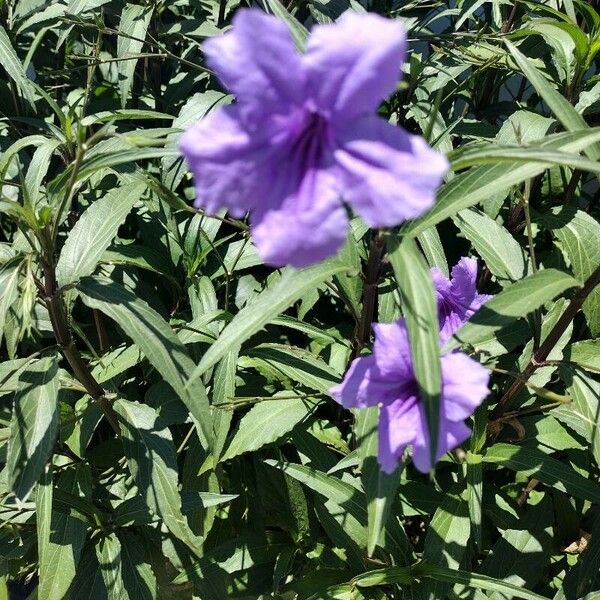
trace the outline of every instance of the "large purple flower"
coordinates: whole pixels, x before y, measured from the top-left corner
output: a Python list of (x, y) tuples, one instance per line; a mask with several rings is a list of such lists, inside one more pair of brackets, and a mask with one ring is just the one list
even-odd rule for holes
[[(330, 390), (331, 396), (346, 408), (364, 408), (380, 404), (378, 461), (383, 471), (392, 473), (407, 446), (412, 446), (413, 463), (420, 472), (431, 471), (430, 441), (426, 417), (413, 370), (408, 336), (404, 320), (400, 320), (393, 324), (374, 324), (375, 338), (373, 355), (354, 359), (342, 382)], [(456, 447), (470, 436), (470, 429), (464, 422), (489, 393), (488, 385), (489, 377), (488, 371), (480, 364), (461, 352), (455, 351), (441, 356), (442, 385), (440, 401), (439, 430), (436, 459), (440, 458), (448, 451)]]
[(478, 293), (476, 286), (477, 272), (477, 260), (464, 257), (452, 268), (451, 279), (446, 278), (442, 272), (436, 267), (431, 270), (437, 296), (437, 306), (441, 340), (445, 341), (457, 331), (491, 296)]
[(346, 239), (348, 222), (342, 200), (348, 203), (371, 227), (393, 226), (422, 214), (432, 206), (436, 191), (448, 167), (447, 159), (430, 148), (424, 140), (378, 118), (375, 113), (380, 101), (394, 90), (406, 52), (406, 36), (401, 23), (370, 14), (345, 13), (335, 24), (314, 27), (303, 55), (296, 51), (287, 26), (276, 18), (253, 9), (237, 11), (231, 32), (203, 44), (208, 63), (228, 89), (236, 95), (237, 103), (214, 111), (182, 135), (180, 146), (196, 179), (196, 206), (213, 213), (224, 207), (239, 218), (250, 210), (254, 241), (264, 261), (274, 265), (306, 266), (334, 254)]

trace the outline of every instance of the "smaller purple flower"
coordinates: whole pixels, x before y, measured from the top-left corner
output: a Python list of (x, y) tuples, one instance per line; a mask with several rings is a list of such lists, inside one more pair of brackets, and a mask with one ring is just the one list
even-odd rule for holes
[(430, 269), (436, 290), (438, 316), (440, 327), (440, 337), (443, 343), (450, 337), (485, 303), (493, 296), (478, 293), (476, 286), (477, 272), (477, 260), (464, 257), (453, 267), (450, 280), (437, 268)]
[(253, 241), (266, 264), (305, 266), (334, 255), (346, 240), (349, 225), (345, 202), (371, 227), (389, 227), (419, 216), (431, 208), (449, 163), (444, 156), (431, 149), (422, 137), (412, 135), (376, 116), (379, 103), (394, 91), (406, 53), (406, 33), (401, 23), (372, 14), (344, 13), (335, 24), (314, 26), (303, 54), (297, 52), (288, 27), (280, 20), (255, 9), (237, 11), (232, 30), (203, 44), (207, 62), (227, 88), (236, 95), (236, 103), (215, 110), (185, 132), (179, 145), (195, 177), (196, 205), (213, 214), (225, 206), (234, 217), (250, 213)]
[[(431, 471), (430, 441), (425, 412), (413, 370), (408, 333), (403, 319), (391, 324), (374, 324), (375, 341), (372, 355), (358, 358), (353, 361), (342, 382), (328, 391), (332, 397), (346, 408), (364, 408), (380, 404), (380, 417), (378, 429), (379, 448), (378, 459), (381, 469), (388, 473), (393, 472), (407, 447), (412, 446), (413, 463), (418, 470), (424, 473)], [(463, 420), (471, 415), (488, 394), (489, 373), (483, 366), (462, 352), (454, 351), (441, 356), (442, 386), (440, 400), (439, 431), (436, 460), (465, 441), (472, 433)]]

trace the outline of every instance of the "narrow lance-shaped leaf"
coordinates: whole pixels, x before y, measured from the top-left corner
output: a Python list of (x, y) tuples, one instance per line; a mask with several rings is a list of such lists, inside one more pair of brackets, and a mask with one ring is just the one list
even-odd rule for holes
[[(447, 494), (442, 504), (435, 512), (425, 538), (423, 558), (433, 565), (455, 569), (459, 566), (467, 547), (471, 529), (467, 502), (459, 497)], [(416, 594), (418, 600), (436, 600), (446, 596), (451, 586), (447, 583), (433, 580), (424, 582)]]
[(124, 530), (119, 533), (119, 537), (121, 542), (121, 559), (123, 568), (122, 573), (124, 587), (130, 600), (153, 600), (158, 597), (157, 582), (155, 574), (149, 564), (145, 559), (143, 550), (143, 546), (137, 538), (130, 532)]
[(545, 454), (536, 448), (522, 447), (504, 443), (496, 443), (486, 450), (483, 456), (483, 462), (504, 466), (512, 470), (534, 476), (542, 482), (564, 492), (585, 500), (589, 500), (594, 503), (600, 503), (600, 487), (595, 483), (587, 479), (562, 462)]
[(266, 444), (273, 443), (289, 432), (301, 421), (313, 412), (317, 405), (316, 401), (302, 398), (276, 400), (275, 396), (272, 400), (265, 400), (256, 405), (242, 418), (239, 428), (224, 453), (222, 460), (227, 460), (246, 452), (256, 450)]
[(8, 313), (13, 303), (18, 298), (18, 288), (21, 265), (10, 263), (0, 272), (0, 284), (2, 291), (2, 295), (0, 298), (0, 344), (4, 336), (4, 329)]
[(109, 598), (117, 598), (125, 600), (127, 597), (123, 585), (122, 574), (121, 545), (119, 540), (115, 533), (110, 533), (98, 541), (95, 547), (100, 569)]
[(182, 513), (182, 503), (178, 489), (177, 462), (174, 444), (168, 428), (161, 429), (157, 428), (157, 413), (152, 407), (120, 399), (113, 405), (118, 415), (123, 438), (125, 452), (130, 470), (141, 493), (151, 511), (161, 516), (168, 529), (195, 553), (199, 553), (199, 541), (190, 529)]
[(0, 63), (4, 68), (10, 77), (17, 85), (35, 112), (35, 100), (33, 92), (33, 88), (27, 76), (22, 64), (17, 55), (4, 28), (0, 25)]
[(512, 324), (518, 319), (525, 316), (568, 289), (578, 285), (577, 281), (567, 274), (554, 269), (546, 269), (529, 276), (511, 285), (489, 301), (472, 316), (469, 321), (458, 330), (447, 344), (447, 348), (454, 348), (462, 344), (476, 345), (481, 342), (491, 339), (500, 330)]
[(308, 31), (300, 21), (293, 16), (279, 0), (263, 0), (263, 3), (268, 10), (287, 24), (295, 44), (299, 50), (303, 50), (308, 35)]
[[(44, 549), (39, 556), (39, 577), (38, 597), (48, 600), (63, 600), (76, 574), (81, 554), (87, 535), (88, 523), (65, 512), (57, 510), (58, 500), (64, 498), (70, 509), (79, 498), (80, 492), (89, 497), (91, 493), (91, 480), (87, 465), (82, 464), (78, 467), (65, 470), (58, 479), (54, 493), (54, 504), (50, 516), (50, 534), (45, 541)], [(44, 512), (37, 514), (45, 518)]]
[(287, 309), (307, 291), (314, 288), (334, 275), (349, 270), (347, 266), (333, 259), (302, 270), (286, 269), (280, 279), (271, 287), (260, 294), (237, 314), (231, 322), (223, 331), (217, 340), (204, 355), (192, 375), (190, 383), (195, 380), (221, 359), (225, 354), (245, 341), (268, 323), (277, 315)]
[(518, 243), (504, 227), (477, 209), (467, 209), (462, 211), (455, 217), (454, 221), (463, 234), (472, 242), (475, 248), (484, 260), (491, 273), (497, 277), (503, 285), (512, 281), (518, 281), (526, 275), (526, 267), (522, 249)]
[[(513, 163), (501, 163), (477, 166), (457, 175), (442, 187), (438, 194), (436, 203), (432, 209), (423, 216), (403, 226), (403, 233), (414, 236), (452, 216), (462, 210), (489, 198), (541, 173), (549, 167), (548, 163), (518, 161)], [(600, 132), (597, 128), (587, 130), (562, 133), (549, 136), (539, 144), (539, 148), (558, 149), (567, 152), (579, 152), (588, 148), (600, 140)]]
[(573, 401), (558, 407), (550, 413), (582, 436), (588, 442), (590, 450), (598, 465), (600, 465), (600, 383), (588, 375), (582, 370), (573, 370), (563, 366), (560, 371), (562, 377), (569, 385), (568, 392)]
[(29, 494), (42, 472), (54, 445), (58, 429), (57, 397), (59, 386), (57, 361), (55, 357), (49, 357), (38, 362), (35, 366), (21, 372), (19, 378), (22, 384), (16, 393), (10, 427), (10, 435), (6, 462), (9, 486), (19, 499), (24, 500)]
[[(574, 274), (580, 282), (584, 283), (600, 264), (600, 224), (592, 216), (581, 210), (575, 210), (570, 207), (561, 207), (544, 214), (544, 220), (560, 242), (561, 249), (570, 264)], [(593, 336), (600, 334), (600, 285), (589, 294), (582, 308)]]
[(36, 526), (40, 580), (47, 579), (48, 575), (47, 568), (49, 564), (47, 556), (50, 542), (53, 492), (52, 466), (49, 464), (45, 466), (36, 489), (35, 501), (36, 513)]
[(416, 578), (421, 579), (425, 578), (449, 584), (450, 586), (458, 584), (472, 588), (503, 593), (508, 597), (515, 597), (527, 600), (548, 600), (545, 597), (520, 587), (488, 576), (461, 570), (431, 565), (424, 561), (412, 567), (393, 567), (376, 570), (355, 577), (351, 582), (357, 587), (372, 587), (396, 583), (403, 584), (409, 584)]
[(355, 411), (355, 432), (361, 464), (361, 476), (367, 503), (367, 516), (368, 520), (367, 545), (368, 555), (372, 556), (378, 544), (385, 545), (382, 534), (390, 512), (400, 481), (400, 469), (388, 474), (380, 470), (377, 463), (378, 437), (377, 425), (379, 418), (379, 407), (371, 407)]
[[(587, 129), (589, 126), (581, 114), (579, 114), (566, 98), (553, 88), (543, 75), (509, 40), (505, 39), (504, 41), (514, 60), (541, 97), (564, 127), (569, 131), (575, 131)], [(597, 160), (600, 156), (600, 146), (596, 143), (583, 150), (592, 160)]]
[(117, 40), (117, 55), (120, 60), (118, 64), (119, 86), (122, 109), (126, 106), (133, 84), (133, 78), (137, 61), (134, 57), (139, 54), (142, 49), (152, 14), (152, 8), (128, 3), (123, 10), (119, 26), (119, 36)]
[(72, 229), (62, 249), (56, 270), (58, 285), (62, 286), (72, 283), (85, 276), (92, 274), (106, 249), (116, 235), (119, 228), (134, 205), (140, 198), (147, 186), (142, 182), (134, 182), (117, 188), (113, 190), (92, 204), (83, 214)]
[(409, 238), (404, 238), (400, 241), (392, 237), (389, 246), (389, 256), (400, 291), (410, 340), (413, 369), (427, 417), (430, 438), (431, 462), (435, 463), (439, 426), (441, 378), (439, 332), (436, 298), (433, 283), (430, 272), (414, 241)]
[[(351, 484), (333, 476), (329, 476), (313, 468), (303, 465), (281, 462), (268, 459), (266, 463), (281, 470), (288, 475), (299, 481), (331, 501), (341, 506), (361, 524), (366, 525), (367, 519), (365, 498), (363, 493)], [(384, 524), (385, 546), (390, 552), (405, 564), (409, 564), (413, 558), (413, 552), (408, 539), (403, 529), (391, 521)]]
[(188, 380), (193, 370), (194, 365), (184, 346), (164, 319), (145, 302), (119, 284), (108, 279), (87, 277), (80, 281), (78, 288), (85, 304), (101, 311), (120, 325), (126, 334), (130, 336), (149, 361), (179, 396), (197, 422), (199, 434), (202, 442), (208, 450), (211, 446), (213, 435), (209, 402), (204, 386), (199, 379), (190, 384)]

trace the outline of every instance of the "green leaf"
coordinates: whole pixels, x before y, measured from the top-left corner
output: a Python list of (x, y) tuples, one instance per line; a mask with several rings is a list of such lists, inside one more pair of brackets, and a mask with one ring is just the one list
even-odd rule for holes
[(122, 60), (117, 63), (118, 69), (120, 95), (122, 108), (125, 108), (133, 86), (133, 78), (137, 61), (134, 57), (140, 53), (143, 47), (153, 10), (151, 6), (147, 7), (133, 4), (127, 4), (122, 12), (119, 27), (119, 35), (117, 39), (117, 57)]
[(576, 364), (584, 369), (593, 370), (600, 370), (600, 339), (592, 339), (588, 340), (584, 340), (571, 344), (565, 351), (565, 359)]
[(449, 275), (449, 269), (443, 246), (439, 235), (435, 227), (432, 227), (423, 231), (417, 236), (419, 244), (421, 247), (430, 267), (438, 267), (447, 278)]
[(117, 110), (104, 111), (86, 116), (81, 119), (81, 125), (88, 126), (98, 123), (114, 122), (132, 120), (149, 120), (153, 119), (164, 120), (170, 120), (175, 118), (172, 115), (152, 110), (125, 109)]
[(42, 183), (50, 166), (52, 156), (60, 145), (60, 141), (53, 139), (49, 139), (37, 148), (33, 156), (26, 174), (24, 183), (30, 205), (36, 207), (42, 195)]
[[(89, 472), (84, 465), (76, 469), (70, 468), (63, 472), (58, 481), (55, 493), (53, 510), (50, 516), (49, 531), (42, 551), (39, 555), (39, 571), (40, 577), (37, 597), (49, 600), (63, 600), (76, 574), (81, 554), (87, 535), (87, 524), (79, 519), (57, 510), (57, 496), (65, 492), (65, 496), (78, 498), (80, 492), (89, 497), (92, 488), (88, 487), (89, 479)], [(39, 502), (36, 497), (36, 504)]]
[(35, 100), (33, 92), (33, 87), (27, 76), (24, 68), (11, 44), (10, 40), (4, 28), (0, 25), (0, 63), (6, 71), (9, 77), (14, 81), (25, 97), (35, 112)]
[(600, 502), (600, 486), (576, 472), (572, 468), (534, 448), (521, 447), (503, 443), (496, 443), (486, 450), (483, 456), (483, 462), (493, 464), (501, 465), (518, 472), (533, 476), (548, 485), (576, 497), (596, 503)]
[(13, 304), (18, 299), (18, 288), (21, 268), (22, 264), (20, 263), (10, 263), (3, 268), (0, 272), (0, 289), (2, 289), (2, 295), (0, 298), (0, 344), (4, 335), (4, 331), (5, 325), (9, 311)]
[(171, 435), (167, 428), (157, 429), (158, 414), (151, 407), (119, 398), (114, 405), (115, 410), (118, 415), (123, 438), (123, 443), (128, 464), (137, 486), (151, 511), (160, 516), (169, 530), (195, 553), (199, 552), (199, 541), (190, 529), (182, 513), (182, 503), (178, 488), (177, 463), (175, 449)]
[(282, 20), (288, 27), (296, 46), (300, 50), (302, 50), (308, 37), (308, 31), (300, 21), (290, 14), (283, 4), (278, 0), (261, 0), (266, 9), (274, 15)]
[[(431, 522), (425, 538), (423, 557), (429, 564), (450, 569), (458, 569), (466, 551), (471, 532), (468, 504), (464, 499), (448, 494), (441, 505), (436, 511)], [(421, 599), (435, 600), (446, 596), (451, 586), (443, 581), (434, 580), (425, 582), (419, 589), (417, 595)]]
[[(95, 173), (103, 169), (116, 167), (125, 164), (134, 164), (138, 161), (174, 156), (180, 156), (179, 151), (173, 148), (140, 148), (132, 145), (124, 135), (123, 138), (119, 138), (119, 148), (100, 148), (101, 143), (88, 152), (77, 172), (76, 181), (81, 182), (89, 178)], [(65, 189), (73, 174), (73, 166), (71, 165), (50, 182), (48, 187), (51, 195), (59, 197), (64, 193)]]
[(80, 281), (78, 288), (85, 304), (99, 310), (118, 323), (129, 337), (130, 336), (149, 361), (177, 393), (196, 421), (199, 435), (205, 448), (210, 448), (213, 439), (212, 420), (209, 403), (205, 388), (200, 380), (188, 382), (194, 366), (184, 347), (167, 323), (148, 304), (120, 285), (108, 279), (87, 277)]
[[(403, 233), (414, 236), (450, 217), (462, 210), (485, 200), (543, 172), (549, 165), (537, 162), (531, 163), (514, 162), (516, 163), (501, 163), (473, 167), (466, 172), (458, 174), (442, 187), (438, 194), (436, 204), (428, 213), (403, 227)], [(539, 148), (554, 149), (575, 153), (584, 150), (600, 140), (600, 127), (588, 130), (554, 134), (539, 143)]]
[[(569, 262), (575, 276), (582, 284), (591, 275), (600, 264), (600, 245), (598, 241), (600, 237), (600, 224), (591, 216), (581, 210), (576, 210), (569, 207), (554, 208), (551, 212), (544, 214), (544, 220), (560, 242), (561, 250)], [(593, 336), (600, 334), (600, 285), (590, 293), (583, 305), (583, 310)]]
[(546, 269), (531, 275), (509, 286), (490, 300), (470, 318), (468, 322), (459, 329), (447, 344), (447, 348), (455, 348), (462, 344), (468, 344), (476, 347), (478, 343), (487, 340), (494, 334), (543, 305), (568, 289), (578, 285), (576, 280), (570, 276), (554, 269)]
[(276, 316), (288, 308), (305, 293), (337, 274), (347, 270), (347, 267), (333, 259), (299, 271), (289, 267), (284, 271), (281, 277), (274, 285), (263, 292), (236, 314), (234, 318), (204, 355), (192, 374), (190, 382), (194, 381), (222, 358), (228, 352), (241, 344), (267, 324)]
[(121, 544), (122, 577), (126, 592), (130, 600), (154, 600), (158, 597), (157, 580), (151, 567), (148, 563), (144, 555), (143, 548), (139, 540), (130, 532), (124, 530), (119, 533)]
[[(523, 73), (566, 130), (571, 131), (586, 130), (588, 126), (585, 120), (565, 98), (561, 94), (555, 90), (538, 69), (509, 41), (506, 38), (504, 41), (513, 58)], [(594, 144), (584, 150), (590, 159), (597, 160), (600, 158), (600, 145)]]
[(142, 182), (134, 182), (112, 190), (102, 198), (93, 203), (83, 214), (71, 230), (63, 247), (56, 267), (57, 279), (59, 286), (64, 286), (75, 282), (81, 278), (92, 274), (105, 251), (117, 233), (119, 228), (134, 205), (140, 198), (146, 188), (146, 184)]
[(456, 584), (461, 584), (471, 588), (479, 589), (496, 592), (511, 597), (522, 598), (526, 600), (545, 600), (544, 597), (522, 587), (497, 579), (477, 573), (471, 573), (459, 570), (453, 570), (437, 567), (425, 566), (424, 570), (427, 576), (438, 580)]
[(571, 403), (562, 405), (552, 411), (552, 415), (581, 435), (588, 443), (591, 451), (597, 464), (600, 465), (600, 383), (583, 372), (564, 368), (563, 379), (569, 384), (568, 393), (572, 399)]
[[(552, 550), (552, 539), (551, 535), (552, 528), (551, 511), (545, 509), (546, 502), (531, 508), (527, 517), (535, 516), (540, 520), (551, 513), (545, 524), (548, 531), (544, 531), (543, 525), (522, 530), (508, 529), (504, 530), (502, 536), (494, 545), (482, 565), (484, 573), (497, 579), (520, 587), (524, 589), (530, 589), (536, 585), (544, 575), (546, 565)], [(514, 596), (504, 593), (491, 595), (492, 600), (501, 600)]]
[(100, 569), (109, 598), (127, 598), (123, 585), (122, 574), (121, 551), (121, 544), (115, 533), (112, 533), (100, 538), (95, 547)]
[[(366, 525), (367, 519), (366, 504), (364, 494), (351, 484), (307, 466), (268, 459), (265, 462), (291, 476), (334, 503), (351, 515), (360, 523)], [(406, 564), (412, 559), (412, 549), (404, 531), (401, 527), (395, 527), (390, 520), (385, 526), (385, 548)]]
[(403, 311), (406, 321), (410, 341), (413, 369), (427, 417), (430, 438), (431, 464), (435, 464), (439, 425), (439, 401), (441, 385), (441, 375), (437, 307), (436, 297), (430, 271), (412, 239), (404, 238), (399, 241), (393, 237), (389, 246), (389, 257), (402, 298)]
[(504, 227), (479, 210), (471, 208), (462, 211), (454, 218), (454, 222), (467, 239), (471, 241), (476, 250), (484, 260), (491, 273), (497, 277), (501, 284), (522, 279), (526, 273), (526, 268), (523, 251), (520, 245)]
[(460, 584), (475, 589), (480, 589), (488, 591), (495, 591), (526, 600), (548, 600), (544, 597), (512, 584), (484, 575), (432, 565), (423, 562), (411, 567), (394, 567), (376, 570), (365, 573), (353, 579), (352, 583), (359, 587), (371, 587), (396, 583), (409, 584), (416, 578), (426, 578), (452, 585)]
[(544, 163), (548, 166), (555, 165), (600, 174), (600, 165), (595, 161), (584, 158), (576, 154), (534, 146), (518, 147), (500, 147), (495, 143), (489, 145), (479, 146), (458, 151), (456, 156), (452, 160), (452, 168), (457, 171), (472, 166), (481, 164), (506, 162), (507, 163)]
[(39, 478), (52, 451), (58, 430), (58, 415), (57, 398), (59, 386), (57, 361), (55, 357), (47, 357), (19, 374), (19, 378), (23, 385), (16, 393), (10, 427), (10, 434), (6, 464), (10, 488), (20, 500), (25, 500)]
[(361, 477), (367, 503), (368, 530), (367, 535), (367, 549), (369, 556), (372, 556), (377, 545), (385, 546), (382, 534), (387, 523), (400, 481), (400, 469), (396, 469), (391, 475), (380, 470), (377, 462), (379, 407), (355, 410), (355, 425), (354, 429), (361, 463)]
[(238, 357), (237, 351), (232, 351), (225, 356), (218, 364), (215, 370), (213, 381), (213, 396), (212, 394), (214, 415), (213, 420), (215, 432), (215, 441), (213, 453), (215, 461), (219, 461), (223, 452), (230, 427), (233, 414), (232, 410), (223, 409), (218, 407), (218, 404), (229, 402), (235, 397), (236, 383), (236, 376)]
[(246, 355), (252, 357), (251, 363), (261, 362), (278, 371), (291, 380), (318, 392), (327, 393), (330, 388), (339, 382), (339, 374), (321, 359), (309, 352), (300, 348), (275, 344), (263, 344), (247, 351)]
[[(51, 530), (52, 504), (53, 492), (52, 469), (51, 465), (46, 465), (38, 483), (35, 496), (36, 522), (40, 585), (40, 589), (51, 573), (48, 559)], [(53, 597), (49, 596), (49, 600)]]
[(84, 553), (79, 564), (76, 575), (70, 589), (70, 597), (79, 600), (114, 600), (109, 598), (98, 561), (93, 547), (89, 546)]
[(228, 460), (244, 453), (256, 450), (267, 444), (276, 442), (289, 432), (300, 422), (314, 412), (317, 406), (315, 401), (302, 398), (277, 400), (275, 395), (274, 400), (265, 400), (256, 405), (241, 419), (239, 428), (224, 453), (221, 460)]

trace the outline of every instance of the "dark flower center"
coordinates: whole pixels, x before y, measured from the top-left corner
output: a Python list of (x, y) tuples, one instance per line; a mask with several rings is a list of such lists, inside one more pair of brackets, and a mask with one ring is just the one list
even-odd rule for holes
[(317, 167), (322, 164), (327, 150), (332, 144), (331, 128), (326, 118), (316, 111), (308, 111), (303, 118), (298, 132), (294, 138), (291, 150), (291, 154), (295, 161), (302, 171)]

